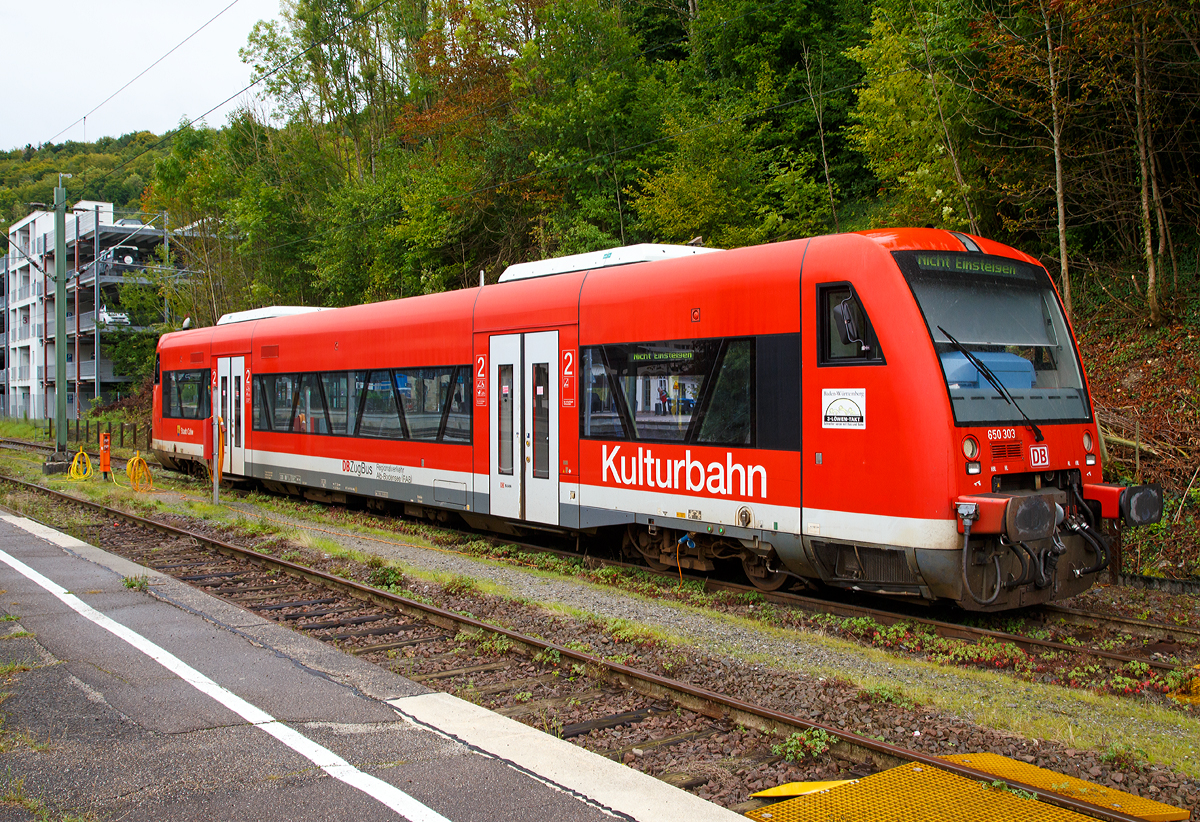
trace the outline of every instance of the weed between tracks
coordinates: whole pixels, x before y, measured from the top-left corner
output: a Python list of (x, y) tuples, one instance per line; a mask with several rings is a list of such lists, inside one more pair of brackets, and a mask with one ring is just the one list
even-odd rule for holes
[[(204, 519), (207, 524), (221, 524), (241, 540), (290, 561), (297, 561), (305, 550), (371, 565), (377, 569), (386, 567), (378, 556), (346, 549), (331, 538), (295, 525), (298, 519), (393, 542), (397, 537), (472, 557), (523, 567), (533, 572), (610, 587), (634, 595), (747, 618), (767, 626), (787, 629), (814, 630), (944, 665), (1002, 670), (1029, 681), (1091, 689), (1126, 696), (1160, 695), (1174, 691), (1186, 684), (1187, 674), (1090, 667), (1057, 652), (1031, 654), (1012, 644), (987, 640), (978, 644), (940, 637), (924, 626), (904, 622), (885, 626), (869, 618), (845, 618), (805, 612), (772, 604), (755, 592), (707, 592), (697, 580), (678, 581), (641, 570), (610, 567), (593, 568), (582, 558), (530, 552), (511, 545), (499, 545), (428, 525), (252, 493), (236, 497), (289, 518), (274, 522), (233, 506), (214, 506), (206, 500), (174, 497), (128, 499), (119, 489), (97, 485), (88, 488), (92, 495), (112, 494), (116, 502)], [(481, 583), (469, 577), (452, 574), (449, 578), (425, 575), (463, 595)], [(1025, 626), (1030, 636), (1050, 636), (1049, 629)], [(377, 576), (371, 583), (386, 587), (396, 584)], [(66, 523), (69, 530), (80, 536), (78, 523)], [(1018, 620), (1009, 619), (1004, 627), (1015, 631)], [(1061, 641), (1072, 642), (1071, 636), (1058, 636)], [(1110, 639), (1110, 648), (1121, 643)]]
[[(510, 621), (492, 612), (533, 607), (496, 587), (459, 574), (439, 574), (388, 562), (372, 554), (349, 550), (316, 534), (302, 544), (293, 539), (297, 519), (389, 542), (419, 543), (483, 560), (523, 566), (535, 573), (615, 588), (646, 601), (684, 610), (702, 609), (747, 634), (787, 637), (789, 642), (813, 643), (813, 627), (829, 635), (828, 647), (839, 652), (845, 650), (835, 637), (848, 636), (881, 652), (905, 656), (866, 655), (877, 670), (921, 666), (921, 659), (978, 667), (980, 674), (959, 674), (962, 685), (947, 690), (941, 683), (925, 681), (899, 691), (891, 682), (863, 673), (853, 674), (864, 689), (859, 701), (885, 712), (929, 716), (922, 703), (1031, 736), (1059, 738), (1070, 744), (1102, 748), (1120, 735), (1116, 727), (1073, 720), (1071, 703), (1088, 702), (1104, 717), (1120, 713), (1137, 743), (1155, 760), (1177, 763), (1189, 772), (1196, 771), (1192, 744), (1159, 739), (1146, 741), (1139, 727), (1154, 727), (1165, 721), (1157, 708), (1120, 708), (1092, 695), (1051, 697), (1063, 701), (1061, 716), (1031, 714), (970, 695), (996, 695), (1012, 687), (984, 670), (1017, 671), (1023, 657), (1001, 643), (968, 651), (908, 626), (889, 626), (815, 618), (767, 602), (758, 594), (707, 593), (697, 583), (679, 583), (643, 572), (611, 568), (591, 569), (580, 559), (524, 552), (513, 546), (497, 546), (418, 523), (390, 522), (374, 516), (272, 498), (274, 510), (285, 511), (288, 521), (274, 523), (235, 506), (256, 495), (237, 495), (228, 507), (214, 509), (206, 503), (165, 494), (150, 498), (158, 515), (194, 517), (207, 514), (204, 528), (226, 532), (227, 538), (321, 568), (344, 567), (348, 576), (421, 600), (503, 624)], [(562, 607), (538, 610), (538, 618), (510, 628), (554, 638), (562, 644), (717, 689), (721, 682), (708, 680), (722, 670), (711, 646), (703, 653), (665, 630), (627, 620), (614, 620)], [(867, 725), (866, 735), (911, 745), (915, 731), (906, 720), (902, 734), (896, 725)], [(599, 675), (577, 664), (541, 658), (567, 676)], [(937, 736), (953, 751), (978, 749), (964, 737)], [(795, 660), (771, 659), (771, 664), (793, 672), (777, 676), (795, 678)], [(797, 704), (794, 691), (778, 706), (785, 711)], [(1184, 737), (1194, 739), (1199, 729), (1184, 721)], [(1047, 695), (1031, 685), (1040, 696), (1027, 701), (1046, 704)], [(407, 649), (391, 658), (400, 661), (413, 657)], [(546, 715), (543, 724), (553, 731), (554, 717)], [(1120, 675), (1133, 681), (1137, 672), (1128, 670)], [(847, 682), (837, 687), (858, 692)], [(486, 650), (486, 636), (475, 643)]]
[(816, 759), (839, 741), (836, 736), (831, 735), (822, 729), (811, 729), (801, 732), (795, 732), (782, 742), (773, 746), (771, 752), (789, 762), (802, 762), (809, 759)]

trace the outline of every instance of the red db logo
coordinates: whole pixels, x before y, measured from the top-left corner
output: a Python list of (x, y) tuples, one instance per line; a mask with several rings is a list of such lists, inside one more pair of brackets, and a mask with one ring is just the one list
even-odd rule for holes
[(1030, 465), (1034, 467), (1048, 466), (1050, 463), (1048, 446), (1044, 445), (1035, 445), (1030, 447)]

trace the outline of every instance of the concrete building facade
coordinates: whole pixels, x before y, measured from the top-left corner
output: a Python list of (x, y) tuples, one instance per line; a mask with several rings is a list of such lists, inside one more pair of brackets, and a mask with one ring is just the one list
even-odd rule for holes
[(66, 375), (57, 375), (55, 359), (55, 217), (52, 211), (36, 211), (13, 223), (8, 232), (9, 251), (5, 259), (5, 385), (4, 408), (8, 416), (35, 419), (53, 415), (57, 390), (67, 390), (68, 418), (76, 418), (96, 399), (107, 403), (134, 387), (131, 378), (116, 372), (104, 344), (106, 333), (121, 330), (144, 330), (137, 324), (146, 320), (130, 314), (119, 305), (122, 284), (146, 281), (144, 273), (148, 263), (153, 262), (155, 249), (169, 241), (160, 217), (152, 215), (119, 216), (110, 202), (79, 201), (67, 213), (65, 234), (67, 278)]

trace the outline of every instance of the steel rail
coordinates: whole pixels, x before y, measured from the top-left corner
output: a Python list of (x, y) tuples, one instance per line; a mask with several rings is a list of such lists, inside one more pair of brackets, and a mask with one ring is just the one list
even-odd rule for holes
[[(21, 447), (32, 448), (51, 453), (55, 452), (56, 448), (51, 445), (12, 438), (0, 437), (0, 447), (9, 448), (17, 448)], [(126, 464), (134, 457), (121, 457), (110, 453), (110, 458), (113, 464)], [(95, 463), (99, 460), (99, 453), (95, 451), (89, 451), (85, 449), (84, 453)], [(163, 467), (155, 461), (147, 463), (159, 468)], [(146, 454), (154, 455), (148, 451), (142, 453), (142, 458), (147, 459)], [(78, 450), (67, 452), (70, 454), (77, 454)], [(134, 449), (140, 451), (142, 449)]]
[(1086, 624), (1090, 622), (1110, 623), (1125, 628), (1128, 633), (1156, 637), (1184, 635), (1200, 641), (1200, 629), (1184, 625), (1175, 625), (1115, 615), (1104, 615), (1058, 605), (1039, 605), (1041, 611), (1074, 624)]
[(421, 619), (451, 631), (484, 631), (502, 636), (530, 655), (548, 650), (605, 673), (606, 677), (644, 695), (668, 699), (709, 718), (724, 719), (768, 733), (790, 730), (820, 730), (838, 739), (831, 749), (849, 760), (863, 762), (869, 757), (888, 765), (919, 763), (988, 784), (1003, 781), (1008, 788), (1032, 793), (1042, 802), (1108, 822), (1143, 822), (1137, 817), (1010, 779), (999, 779), (994, 775), (923, 752), (915, 751), (723, 695), (704, 688), (617, 663), (535, 637), (529, 636), (433, 605), (420, 602), (177, 527), (158, 522), (1, 474), (0, 479), (164, 534), (194, 540), (226, 556), (283, 571), (318, 585)]
[[(1070, 644), (917, 616), (899, 614), (881, 608), (840, 602), (835, 600), (776, 591), (770, 592), (753, 587), (703, 578), (687, 574), (685, 578), (703, 583), (707, 589), (756, 592), (769, 601), (793, 606), (815, 613), (826, 613), (849, 617), (868, 617), (885, 625), (907, 622), (929, 627), (940, 637), (973, 641), (987, 638), (1012, 644), (1026, 651), (1041, 650), (1074, 654), (1081, 653), (1122, 664), (1139, 663), (1163, 671), (1189, 670), (1190, 666), (1177, 664), (1085, 646)], [(1079, 625), (1087, 622), (1112, 624), (1128, 629), (1132, 633), (1162, 637), (1168, 634), (1185, 634), (1200, 639), (1200, 630), (1111, 615), (1098, 614), (1047, 604), (1038, 607), (1040, 611), (1058, 614), (1065, 620)], [(525, 549), (568, 557), (579, 557), (579, 554), (530, 543), (522, 543), (504, 540), (504, 544), (514, 544)], [(53, 449), (46, 445), (12, 438), (0, 438), (0, 443), (9, 443)], [(609, 560), (599, 560), (608, 566), (647, 570), (643, 566)], [(479, 536), (473, 532), (459, 532)]]
[[(835, 600), (776, 591), (770, 592), (750, 586), (703, 578), (684, 573), (684, 579), (702, 583), (707, 591), (719, 590), (756, 593), (768, 601), (791, 606), (813, 613), (825, 613), (848, 617), (868, 617), (886, 626), (904, 622), (930, 627), (940, 637), (967, 640), (987, 638), (1010, 643), (1027, 651), (1038, 649), (1075, 654), (1081, 653), (1125, 664), (1136, 662), (1165, 671), (1190, 670), (1190, 666), (1176, 664), (1079, 645), (1075, 645), (922, 617), (902, 614), (875, 607), (842, 602)], [(1140, 626), (1142, 630), (1157, 630), (1160, 635), (1171, 632), (1193, 635), (1200, 639), (1200, 630), (1113, 616), (1095, 614), (1054, 606), (1060, 614), (1077, 617), (1078, 621), (1109, 622), (1124, 626)], [(510, 540), (496, 540), (502, 543), (570, 558), (581, 556), (574, 553), (527, 543), (515, 543)], [(598, 559), (604, 565), (631, 569), (648, 570), (645, 566), (616, 561)]]

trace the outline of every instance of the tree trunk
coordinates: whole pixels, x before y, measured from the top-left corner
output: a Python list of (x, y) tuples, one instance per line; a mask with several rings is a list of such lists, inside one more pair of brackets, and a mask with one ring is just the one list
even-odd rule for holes
[(1050, 23), (1049, 10), (1043, 5), (1041, 9), (1045, 27), (1047, 65), (1052, 116), (1051, 131), (1055, 168), (1055, 193), (1060, 261), (1060, 276), (1063, 300), (1069, 320), (1073, 318), (1073, 310), (1069, 272), (1065, 214), (1065, 194), (1062, 141), (1063, 124), (1059, 106), (1059, 86), (1060, 78), (1056, 61), (1056, 50), (1053, 43)]
[(814, 87), (811, 66), (810, 53), (806, 45), (802, 52), (807, 83), (806, 88), (813, 107), (817, 123), (821, 149), (824, 174), (834, 222), (835, 231), (840, 233), (835, 197), (828, 163), (823, 123), (823, 103), (818, 100), (817, 91)]
[(1151, 324), (1155, 326), (1161, 324), (1162, 316), (1158, 300), (1156, 279), (1157, 275), (1151, 230), (1150, 197), (1150, 172), (1147, 148), (1143, 57), (1142, 42), (1136, 36), (1134, 43), (1136, 138), (1139, 155), (1139, 167), (1141, 179), (1141, 223), (1143, 238), (1143, 249), (1147, 272), (1147, 296)]
[(1172, 269), (1172, 291), (1178, 291), (1178, 265), (1165, 207), (1158, 181), (1159, 173), (1157, 155), (1153, 145), (1152, 131), (1147, 134), (1150, 162), (1153, 200), (1157, 217), (1159, 236), (1158, 265), (1162, 267), (1164, 256), (1169, 255)]
[(938, 89), (934, 67), (929, 49), (928, 38), (922, 30), (922, 43), (926, 57), (931, 89), (936, 103), (939, 118), (942, 128), (947, 150), (950, 155), (960, 193), (966, 212), (971, 233), (975, 235), (979, 234), (978, 224), (971, 205), (968, 192), (968, 187), (961, 169), (958, 153), (950, 134), (944, 112), (940, 93)]

